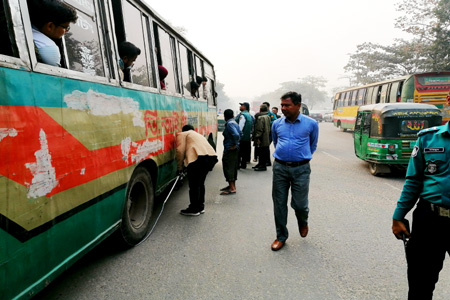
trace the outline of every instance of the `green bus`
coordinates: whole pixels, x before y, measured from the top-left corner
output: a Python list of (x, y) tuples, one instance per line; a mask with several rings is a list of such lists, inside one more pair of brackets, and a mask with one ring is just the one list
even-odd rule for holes
[[(217, 137), (217, 117), (214, 68), (212, 62), (141, 0), (64, 0), (77, 11), (78, 19), (63, 38), (61, 48), (61, 68), (39, 63), (35, 50), (27, 0), (1, 0), (0, 5), (0, 164), (0, 299), (29, 299), (87, 252), (114, 232), (123, 244), (131, 247), (143, 242), (149, 235), (155, 210), (155, 198), (175, 181), (177, 168), (175, 158), (175, 135), (188, 122), (213, 143)], [(118, 45), (123, 41), (133, 42), (141, 51), (127, 81), (122, 81), (119, 72)], [(198, 77), (206, 79), (206, 85), (192, 94), (187, 84)], [(161, 64), (169, 71), (166, 78), (159, 78), (158, 68)]]

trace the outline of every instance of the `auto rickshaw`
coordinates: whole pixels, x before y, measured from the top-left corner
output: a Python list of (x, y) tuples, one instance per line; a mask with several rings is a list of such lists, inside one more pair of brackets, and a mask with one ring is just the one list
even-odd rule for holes
[(354, 145), (355, 153), (357, 157), (368, 162), (370, 173), (375, 176), (385, 173), (390, 173), (392, 168), (396, 168), (403, 169), (407, 167), (411, 154), (417, 139), (417, 134), (421, 129), (442, 125), (442, 118), (440, 110), (436, 107), (432, 105), (417, 103), (381, 103), (377, 104), (366, 105), (359, 107), (357, 114), (354, 132)]

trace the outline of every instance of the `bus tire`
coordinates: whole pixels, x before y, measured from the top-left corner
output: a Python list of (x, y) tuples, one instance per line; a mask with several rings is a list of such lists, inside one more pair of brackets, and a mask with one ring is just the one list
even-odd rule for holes
[(151, 228), (151, 220), (154, 209), (154, 189), (151, 176), (148, 170), (143, 167), (138, 167), (134, 172), (127, 188), (126, 199), (122, 215), (122, 221), (120, 227), (120, 235), (124, 245), (130, 247), (135, 246), (142, 242), (147, 238)]

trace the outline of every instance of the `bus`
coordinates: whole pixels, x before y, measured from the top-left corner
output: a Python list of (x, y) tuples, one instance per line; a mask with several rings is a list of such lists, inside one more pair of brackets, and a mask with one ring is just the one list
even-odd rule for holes
[(450, 90), (450, 72), (431, 72), (425, 73), (410, 75), (362, 86), (349, 88), (336, 93), (333, 102), (333, 119), (334, 125), (344, 131), (354, 129), (357, 111), (359, 106), (369, 104), (402, 102), (415, 103), (422, 103), (434, 105), (441, 110), (443, 118), (442, 120), (443, 124), (449, 121), (450, 117), (450, 108), (446, 103), (446, 97)]
[[(185, 124), (191, 124), (214, 145), (217, 138), (217, 116), (214, 67), (210, 60), (143, 1), (135, 0), (62, 0), (77, 11), (78, 18), (63, 38), (61, 45), (61, 67), (47, 65), (39, 62), (35, 52), (27, 0), (1, 0), (0, 6), (0, 199), (0, 299), (30, 299), (87, 252), (113, 233), (125, 245), (131, 247), (143, 242), (149, 235), (155, 214), (155, 198), (177, 181), (175, 136)], [(119, 71), (118, 45), (123, 41), (129, 41), (141, 49), (127, 82), (122, 80)], [(198, 76), (207, 82), (194, 95), (188, 88), (187, 84)], [(159, 78), (158, 69), (162, 65), (169, 71), (166, 79)]]

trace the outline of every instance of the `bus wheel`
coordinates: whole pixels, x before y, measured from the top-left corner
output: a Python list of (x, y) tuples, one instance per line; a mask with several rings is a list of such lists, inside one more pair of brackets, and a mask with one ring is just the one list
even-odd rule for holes
[(378, 164), (370, 162), (369, 163), (369, 170), (372, 175), (377, 176), (381, 174), (388, 173), (390, 173), (390, 169), (389, 166)]
[(148, 170), (142, 167), (138, 167), (133, 174), (128, 187), (126, 197), (126, 201), (122, 215), (122, 222), (120, 227), (121, 237), (126, 247), (127, 246), (135, 246), (146, 239), (151, 228), (151, 224), (150, 221), (152, 216), (154, 205), (154, 191), (151, 176)]

